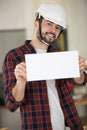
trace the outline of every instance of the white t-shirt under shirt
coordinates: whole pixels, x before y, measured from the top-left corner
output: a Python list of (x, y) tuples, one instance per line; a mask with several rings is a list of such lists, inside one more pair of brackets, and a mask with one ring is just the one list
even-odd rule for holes
[(55, 80), (48, 80), (46, 81), (47, 85), (48, 94), (49, 102), (50, 109), (51, 121), (53, 129), (54, 130), (64, 130), (65, 129), (64, 120), (64, 116), (61, 108), (58, 94), (56, 88), (55, 84)]
[[(61, 108), (58, 94), (56, 88), (55, 84), (55, 80), (46, 80), (47, 87), (48, 97), (50, 109), (50, 113), (52, 126), (53, 130), (65, 130), (64, 116)], [(38, 49), (36, 49), (36, 52), (39, 53), (46, 53), (46, 50)]]

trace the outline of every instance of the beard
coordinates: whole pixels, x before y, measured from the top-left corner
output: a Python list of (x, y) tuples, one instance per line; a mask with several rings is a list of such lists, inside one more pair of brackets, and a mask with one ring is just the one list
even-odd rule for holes
[[(40, 42), (44, 41), (46, 43), (50, 45), (54, 43), (56, 40), (57, 39), (55, 34), (51, 32), (47, 32), (43, 33), (38, 30), (37, 33), (37, 37)], [(52, 37), (47, 38), (48, 35), (51, 35)]]

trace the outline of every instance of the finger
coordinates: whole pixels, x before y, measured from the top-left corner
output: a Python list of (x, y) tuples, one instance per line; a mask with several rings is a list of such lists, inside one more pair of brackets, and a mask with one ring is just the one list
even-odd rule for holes
[(15, 67), (16, 71), (22, 71), (26, 72), (26, 67), (25, 63), (21, 63), (19, 64)]
[(15, 68), (14, 72), (16, 77), (19, 76), (26, 77), (26, 67), (25, 63), (21, 63), (19, 64), (15, 67)]
[(79, 63), (80, 73), (82, 74), (85, 69), (85, 62), (84, 57), (83, 59), (80, 55), (79, 58)]

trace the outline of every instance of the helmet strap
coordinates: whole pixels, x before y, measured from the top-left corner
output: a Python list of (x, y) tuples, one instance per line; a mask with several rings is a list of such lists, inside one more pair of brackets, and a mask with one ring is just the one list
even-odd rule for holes
[(43, 43), (49, 46), (50, 44), (44, 41), (42, 37), (41, 26), (42, 19), (40, 15), (39, 18), (39, 33), (42, 44)]
[(58, 37), (62, 34), (64, 30), (62, 29), (58, 36)]

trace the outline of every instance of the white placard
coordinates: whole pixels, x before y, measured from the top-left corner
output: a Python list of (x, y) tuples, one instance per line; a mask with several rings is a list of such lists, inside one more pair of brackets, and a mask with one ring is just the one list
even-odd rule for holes
[(80, 76), (79, 67), (78, 55), (78, 51), (64, 51), (62, 52), (53, 52), (49, 53), (33, 54), (26, 54), (25, 57), (27, 72), (27, 81), (46, 80), (50, 79), (54, 79), (71, 78), (78, 77)]

